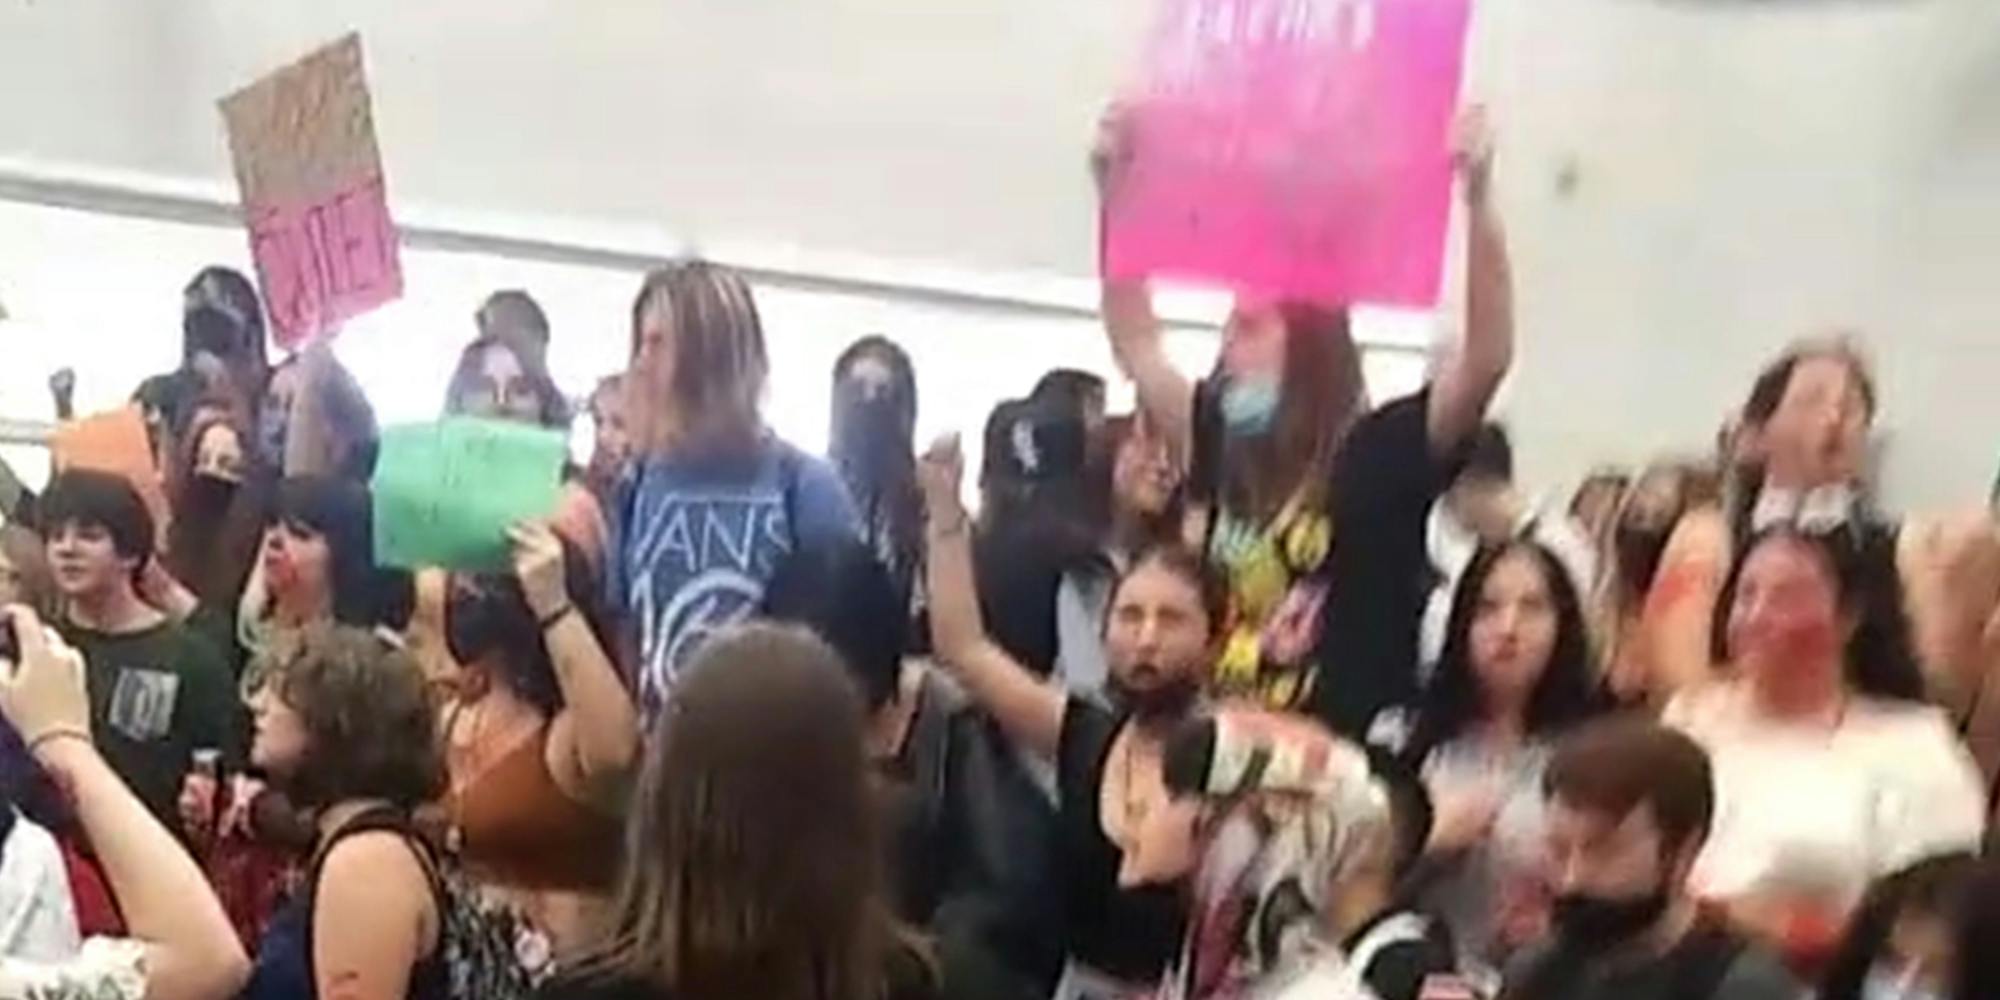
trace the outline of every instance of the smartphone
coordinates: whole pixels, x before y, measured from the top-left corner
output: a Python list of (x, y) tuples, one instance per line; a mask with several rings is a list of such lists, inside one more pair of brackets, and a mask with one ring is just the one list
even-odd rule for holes
[(11, 617), (0, 616), (0, 660), (18, 668), (20, 648), (14, 621)]

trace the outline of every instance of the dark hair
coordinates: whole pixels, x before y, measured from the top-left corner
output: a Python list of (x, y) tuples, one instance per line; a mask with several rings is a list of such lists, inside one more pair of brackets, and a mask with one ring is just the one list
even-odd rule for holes
[[(907, 607), (922, 560), (924, 512), (921, 492), (917, 483), (914, 439), (919, 394), (912, 362), (900, 346), (881, 336), (868, 336), (849, 346), (835, 362), (829, 455), (846, 486), (860, 519), (864, 542), (888, 565), (894, 586)], [(885, 395), (867, 400), (857, 392), (847, 375), (861, 359), (876, 359), (888, 369), (890, 380)]]
[(1462, 574), (1453, 597), (1445, 641), (1435, 673), (1425, 693), (1410, 751), (1410, 759), (1420, 762), (1431, 751), (1463, 735), (1485, 708), (1478, 677), (1472, 661), (1471, 630), (1478, 615), (1486, 582), (1506, 557), (1525, 555), (1541, 574), (1555, 610), (1556, 633), (1549, 657), (1525, 707), (1524, 729), (1530, 737), (1549, 738), (1583, 721), (1593, 713), (1595, 681), (1590, 636), (1577, 589), (1563, 563), (1543, 542), (1530, 538), (1518, 538), (1500, 545), (1481, 547)]
[(1152, 568), (1164, 570), (1196, 592), (1207, 619), (1208, 629), (1211, 635), (1219, 633), (1223, 625), (1227, 603), (1227, 590), (1220, 578), (1212, 572), (1198, 554), (1178, 542), (1168, 542), (1150, 546), (1135, 554), (1112, 586), (1106, 612), (1110, 614), (1127, 582), (1142, 570)]
[(1016, 399), (1000, 404), (991, 412), (985, 430), (980, 485), (983, 500), (979, 516), (982, 535), (1003, 537), (1017, 558), (1032, 552), (1029, 561), (1054, 566), (1070, 566), (1099, 553), (1105, 498), (1099, 484), (1090, 476), (1088, 434), (1079, 416), (1065, 405)]
[[(1874, 882), (1850, 919), (1847, 929), (1821, 981), (1819, 1000), (1863, 1000), (1866, 978), (1889, 949), (1896, 924), (1906, 913), (1919, 912), (1938, 916), (1962, 927), (1957, 917), (1966, 906), (1972, 881), (1987, 867), (1971, 854), (1954, 853), (1927, 858)], [(1970, 992), (1962, 985), (1950, 996), (1969, 998), (1995, 996), (1992, 992)], [(1991, 950), (1993, 938), (1974, 943), (1974, 951)], [(1961, 954), (1957, 965), (1963, 969), (1972, 955)]]
[[(1795, 343), (1759, 373), (1739, 414), (1739, 432), (1763, 427), (1780, 407), (1797, 369), (1806, 362), (1816, 360), (1834, 360), (1846, 366), (1860, 393), (1869, 417), (1873, 418), (1877, 405), (1877, 391), (1869, 364), (1853, 345), (1845, 339), (1820, 339)], [(1739, 538), (1748, 532), (1749, 520), (1762, 487), (1766, 471), (1761, 463), (1751, 462), (1730, 471), (1732, 500), (1729, 512), (1730, 525)]]
[(1485, 422), (1478, 427), (1463, 445), (1464, 460), (1459, 475), (1460, 479), (1474, 478), (1504, 481), (1512, 481), (1514, 473), (1514, 456), (1510, 438), (1504, 426), (1493, 422)]
[(627, 824), (626, 868), (609, 915), (608, 939), (586, 968), (685, 997), (811, 997), (820, 1000), (878, 1000), (884, 988), (883, 969), (895, 936), (880, 889), (882, 852), (863, 739), (863, 706), (833, 650), (803, 630), (755, 624), (723, 633), (705, 644), (685, 671), (649, 745)]
[(190, 312), (208, 309), (226, 314), (236, 336), (231, 343), (212, 343), (211, 332), (201, 324), (184, 321), (183, 362), (191, 361), (198, 351), (205, 350), (226, 361), (233, 359), (249, 362), (259, 370), (267, 367), (265, 347), (265, 322), (260, 299), (252, 282), (238, 270), (218, 265), (209, 265), (198, 272), (183, 289), (184, 306), (195, 306)]
[(408, 622), (414, 599), (413, 586), (407, 574), (378, 568), (374, 559), (371, 494), (365, 486), (345, 478), (322, 476), (302, 476), (285, 478), (278, 487), (272, 522), (300, 533), (320, 536), (327, 542), (333, 618), (342, 624), (361, 627), (388, 625), (399, 628)]
[(0, 524), (0, 556), (4, 558), (15, 577), (18, 590), (17, 601), (31, 607), (44, 618), (53, 618), (59, 597), (48, 561), (46, 544), (37, 532), (18, 523)]
[[(1844, 647), (1843, 678), (1854, 691), (1880, 698), (1910, 701), (1925, 700), (1925, 678), (1911, 651), (1907, 622), (1901, 604), (1901, 591), (1891, 541), (1886, 551), (1870, 551), (1869, 542), (1848, 526), (1829, 533), (1809, 533), (1788, 524), (1757, 533), (1739, 548), (1717, 602), (1715, 620), (1717, 661), (1731, 661), (1726, 645), (1726, 625), (1750, 557), (1763, 546), (1781, 541), (1796, 543), (1815, 555), (1834, 587), (1840, 611), (1857, 619), (1856, 631)], [(1896, 602), (1881, 612), (1871, 607), (1891, 598)]]
[(1093, 395), (1101, 405), (1107, 393), (1107, 382), (1098, 375), (1078, 369), (1055, 369), (1044, 374), (1037, 382), (1029, 398), (1036, 401), (1051, 402), (1074, 408), (1079, 419), (1085, 416), (1085, 405)]
[(550, 341), (551, 328), (547, 316), (535, 299), (524, 290), (507, 289), (492, 292), (474, 315), (481, 339), (511, 340), (516, 347), (533, 348), (544, 357)]
[(701, 260), (681, 260), (648, 273), (633, 303), (630, 354), (635, 363), (640, 357), (646, 315), (656, 302), (663, 302), (672, 316), (674, 364), (666, 385), (634, 369), (627, 379), (628, 420), (637, 453), (658, 452), (671, 446), (729, 453), (754, 445), (763, 432), (760, 400), (770, 371), (765, 340), (750, 284), (738, 271)]
[(1623, 818), (1641, 806), (1649, 807), (1666, 851), (1671, 852), (1706, 840), (1715, 811), (1715, 787), (1708, 753), (1685, 734), (1638, 716), (1623, 716), (1589, 722), (1560, 742), (1543, 778), (1545, 794), (1574, 807)]
[[(501, 685), (550, 717), (564, 708), (564, 698), (542, 624), (530, 608), (520, 582), (513, 573), (453, 573), (448, 584), (445, 612), (445, 640), (453, 661), (463, 665), (486, 662)], [(557, 535), (563, 554), (566, 593), (602, 648), (610, 649), (609, 634), (594, 593), (591, 565), (574, 543)]]
[(1400, 882), (1409, 876), (1423, 856), (1435, 824), (1435, 807), (1431, 796), (1416, 770), (1394, 754), (1370, 744), (1364, 747), (1375, 779), (1382, 787), (1387, 797), (1392, 838), (1392, 861), (1394, 877)]
[(448, 384), (444, 410), (447, 415), (461, 415), (469, 412), (468, 398), (476, 381), (482, 378), (481, 365), (485, 352), (491, 349), (505, 350), (515, 358), (540, 400), (536, 421), (542, 428), (567, 429), (571, 418), (568, 402), (550, 374), (543, 359), (525, 349), (519, 339), (484, 333), (465, 347)]
[(40, 500), (39, 520), (48, 536), (53, 537), (65, 524), (104, 529), (111, 537), (114, 549), (119, 557), (144, 561), (155, 551), (156, 529), (152, 516), (136, 489), (121, 475), (93, 469), (72, 468), (57, 474)]
[(313, 624), (272, 645), (253, 662), (250, 685), (268, 684), (279, 699), (298, 714), (308, 738), (305, 758), (284, 785), (296, 805), (324, 806), (351, 799), (380, 798), (407, 809), (435, 798), (445, 787), (445, 770), (435, 730), (435, 710), (421, 671), (409, 655), (371, 631), (350, 626)]
[(886, 569), (862, 543), (853, 540), (797, 551), (785, 560), (765, 590), (762, 614), (771, 621), (806, 627), (838, 653), (864, 700), (871, 712), (892, 700), (897, 693), (904, 650), (905, 631), (898, 627), (907, 612)]
[[(1107, 498), (1106, 511), (1107, 517), (1114, 515), (1118, 503), (1114, 478), (1119, 455), (1148, 432), (1140, 416), (1125, 415), (1111, 418), (1107, 421), (1104, 434), (1107, 454), (1111, 457), (1103, 473), (1107, 480), (1102, 487)], [(1176, 484), (1163, 509), (1156, 514), (1149, 514), (1140, 526), (1145, 544), (1164, 544), (1182, 540), (1187, 501), (1186, 483), (1182, 481)]]
[[(1358, 347), (1353, 342), (1348, 311), (1293, 301), (1278, 305), (1286, 329), (1284, 376), (1272, 435), (1252, 439), (1219, 441), (1220, 468), (1208, 469), (1205, 448), (1191, 477), (1200, 495), (1214, 494), (1225, 507), (1255, 521), (1272, 517), (1302, 491), (1317, 503), (1326, 493), (1341, 442), (1362, 412), (1366, 396)], [(1204, 420), (1219, 429), (1220, 419)]]

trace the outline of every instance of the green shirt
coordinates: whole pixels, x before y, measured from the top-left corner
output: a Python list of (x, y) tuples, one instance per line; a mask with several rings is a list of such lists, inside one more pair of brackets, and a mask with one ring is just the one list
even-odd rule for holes
[(112, 634), (74, 626), (63, 627), (62, 634), (85, 658), (94, 737), (108, 764), (169, 829), (180, 829), (177, 800), (197, 749), (221, 749), (225, 760), (239, 761), (243, 750), (243, 712), (226, 658), (211, 641), (184, 624), (168, 622), (136, 632)]

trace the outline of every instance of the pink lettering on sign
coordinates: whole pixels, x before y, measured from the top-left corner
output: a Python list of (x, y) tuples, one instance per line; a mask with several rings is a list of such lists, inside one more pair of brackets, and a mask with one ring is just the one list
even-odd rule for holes
[(400, 297), (403, 284), (396, 234), (387, 204), (383, 179), (378, 175), (317, 204), (293, 206), (250, 206), (248, 216), (253, 255), (278, 343), (290, 349), (341, 323)]
[(1459, 88), (1470, 0), (1163, 0), (1162, 15), (1149, 49), (1144, 88), (1129, 105), (1130, 159), (1107, 204), (1103, 268), (1109, 278), (1172, 276), (1222, 283), (1242, 293), (1342, 304), (1360, 302), (1427, 308), (1437, 301), (1452, 183), (1448, 135)]

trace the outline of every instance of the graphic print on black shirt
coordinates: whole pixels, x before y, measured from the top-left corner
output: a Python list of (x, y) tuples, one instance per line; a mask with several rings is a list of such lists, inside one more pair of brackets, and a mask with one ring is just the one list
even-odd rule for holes
[[(1308, 707), (1339, 734), (1364, 741), (1375, 718), (1386, 709), (1407, 706), (1416, 699), (1418, 631), (1429, 586), (1425, 536), (1427, 515), (1454, 475), (1457, 463), (1434, 456), (1428, 428), (1429, 388), (1374, 409), (1355, 423), (1336, 454), (1321, 510), (1288, 503), (1271, 521), (1257, 526), (1228, 511), (1216, 510), (1206, 557), (1226, 579), (1229, 600), (1223, 653), (1216, 670), (1224, 693), (1250, 694), (1274, 708)], [(1197, 390), (1196, 467), (1210, 469), (1206, 490), (1212, 498), (1226, 446), (1212, 380)]]

